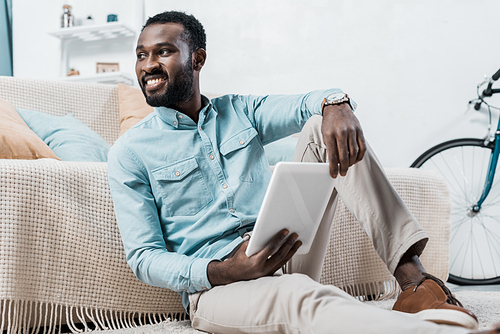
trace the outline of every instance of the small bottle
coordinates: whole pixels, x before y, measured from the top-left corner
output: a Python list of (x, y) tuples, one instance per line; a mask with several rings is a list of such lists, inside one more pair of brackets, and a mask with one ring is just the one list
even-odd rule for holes
[(62, 19), (61, 26), (63, 28), (71, 27), (74, 26), (74, 18), (70, 11), (72, 7), (69, 5), (65, 5), (63, 6), (64, 12), (61, 19)]

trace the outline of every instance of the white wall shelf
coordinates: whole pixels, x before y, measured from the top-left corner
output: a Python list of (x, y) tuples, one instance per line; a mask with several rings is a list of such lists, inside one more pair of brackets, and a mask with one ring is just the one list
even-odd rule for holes
[(67, 28), (62, 28), (49, 34), (58, 38), (64, 41), (79, 40), (86, 42), (108, 39), (111, 39), (119, 37), (131, 37), (135, 36), (135, 32), (128, 26), (120, 22), (112, 22), (102, 25), (79, 26)]
[(128, 73), (118, 71), (118, 72), (99, 73), (91, 75), (82, 76), (78, 75), (70, 76), (63, 77), (63, 80), (67, 81), (80, 82), (95, 83), (112, 84), (121, 83), (132, 86), (134, 84), (134, 80), (130, 74)]
[[(82, 47), (82, 43), (85, 44), (114, 39), (128, 39), (132, 42), (131, 38), (135, 36), (135, 31), (125, 24), (121, 22), (110, 22), (105, 24), (97, 25), (79, 26), (67, 28), (61, 28), (56, 31), (50, 32), (48, 34), (61, 40), (61, 55), (60, 76), (62, 80), (84, 82), (105, 83), (110, 84), (123, 83), (129, 85), (133, 85), (134, 81), (131, 74), (123, 72), (102, 73), (94, 74), (83, 73), (82, 75), (74, 76), (66, 76), (69, 70), (69, 66), (68, 61), (71, 56), (71, 51)], [(104, 49), (101, 49), (90, 52), (98, 58), (108, 51)]]

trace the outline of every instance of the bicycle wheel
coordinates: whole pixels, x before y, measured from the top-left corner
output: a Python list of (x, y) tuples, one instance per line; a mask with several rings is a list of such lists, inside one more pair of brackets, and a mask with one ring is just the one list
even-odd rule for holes
[(476, 204), (482, 193), (489, 163), (491, 153), (494, 147), (493, 143), (485, 144), (483, 139), (457, 139), (442, 143), (430, 149), (420, 156), (411, 166), (436, 171), (444, 177), (449, 188), (451, 205), (450, 262), (450, 269), (449, 282), (462, 285), (487, 284), (500, 284), (500, 176), (497, 171), (492, 188), (480, 211), (476, 213), (471, 211), (472, 204)]

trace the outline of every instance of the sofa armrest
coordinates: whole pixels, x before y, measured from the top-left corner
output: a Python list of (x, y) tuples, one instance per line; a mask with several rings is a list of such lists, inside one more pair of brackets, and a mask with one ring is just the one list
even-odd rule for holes
[[(164, 317), (178, 315), (185, 316), (179, 294), (169, 290), (149, 286), (139, 281), (128, 266), (116, 222), (107, 177), (107, 163), (64, 162), (51, 159), (29, 160), (2, 160), (0, 162), (0, 301), (0, 314), (6, 307), (8, 314), (13, 314), (28, 301), (50, 313), (61, 314), (63, 323), (78, 322), (82, 319), (103, 324), (109, 328), (115, 327), (109, 320), (124, 321), (132, 315), (160, 315)], [(28, 319), (17, 312), (19, 325), (24, 325)], [(69, 310), (77, 311), (76, 319), (67, 319)], [(54, 319), (58, 324), (62, 319)]]

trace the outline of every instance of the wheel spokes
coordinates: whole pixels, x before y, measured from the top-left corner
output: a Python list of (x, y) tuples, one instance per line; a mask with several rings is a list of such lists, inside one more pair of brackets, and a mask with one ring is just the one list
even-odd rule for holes
[(462, 140), (456, 140), (441, 144), (425, 153), (425, 161), (413, 164), (428, 169), (433, 169), (442, 175), (449, 188), (451, 209), (450, 250), (450, 274), (464, 279), (471, 283), (478, 280), (482, 281), (494, 279), (500, 283), (500, 219), (500, 177), (497, 177), (486, 200), (483, 204), (479, 212), (472, 211), (472, 207), (480, 197), (483, 191), (491, 149), (484, 146), (482, 140), (466, 139)]

